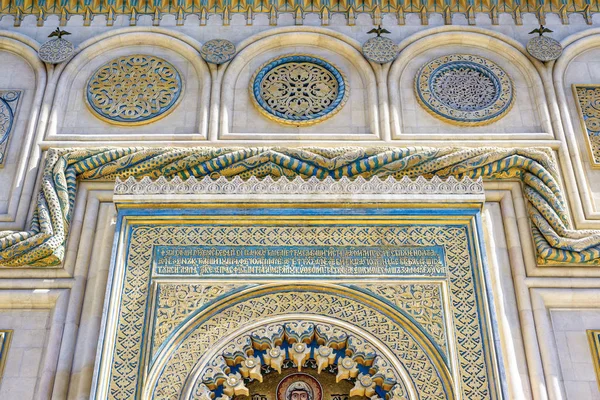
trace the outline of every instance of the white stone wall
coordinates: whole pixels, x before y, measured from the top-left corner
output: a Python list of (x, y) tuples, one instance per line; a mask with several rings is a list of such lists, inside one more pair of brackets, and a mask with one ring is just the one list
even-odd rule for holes
[(0, 75), (0, 88), (5, 89), (19, 89), (23, 91), (17, 111), (16, 122), (12, 131), (7, 150), (5, 154), (5, 161), (4, 165), (0, 170), (0, 180), (5, 186), (7, 190), (0, 191), (0, 212), (7, 213), (11, 194), (17, 183), (15, 179), (18, 172), (19, 162), (23, 154), (22, 148), (27, 139), (26, 135), (29, 120), (35, 112), (33, 106), (36, 84), (36, 79), (33, 69), (23, 57), (10, 51), (0, 51), (0, 63), (2, 66), (2, 72)]
[(9, 399), (30, 400), (34, 399), (35, 390), (42, 373), (42, 357), (47, 345), (47, 341), (49, 322), (49, 310), (42, 310), (0, 309), (0, 326), (14, 330), (2, 379), (0, 383), (0, 398)]
[(587, 336), (585, 330), (590, 329), (597, 330), (600, 325), (600, 309), (554, 309), (550, 310), (556, 344), (566, 392), (569, 399), (584, 400), (600, 400), (600, 393), (599, 384), (595, 372)]

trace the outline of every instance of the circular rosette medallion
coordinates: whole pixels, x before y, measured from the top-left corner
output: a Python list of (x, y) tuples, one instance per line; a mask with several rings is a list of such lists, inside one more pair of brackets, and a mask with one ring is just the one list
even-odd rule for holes
[(219, 39), (215, 39), (207, 42), (202, 46), (200, 53), (203, 59), (209, 63), (218, 64), (222, 64), (231, 60), (235, 56), (236, 50), (235, 45), (231, 42), (227, 40)]
[(415, 80), (415, 90), (418, 102), (431, 114), (437, 118), (456, 125), (469, 126), (475, 126), (489, 124), (501, 118), (508, 113), (514, 102), (514, 92), (511, 80), (507, 73), (494, 63), (484, 58), (471, 55), (452, 55), (438, 58), (424, 65), (419, 71)]
[(308, 55), (285, 55), (271, 60), (263, 65), (254, 75), (250, 83), (250, 91), (253, 102), (260, 112), (268, 118), (284, 124), (299, 126), (311, 125), (324, 121), (339, 112), (348, 99), (349, 92), (344, 75), (333, 65), (317, 57)]
[(563, 50), (561, 44), (557, 41), (549, 37), (541, 36), (536, 36), (528, 41), (526, 48), (530, 55), (539, 60), (545, 62), (555, 60), (561, 55)]
[(383, 64), (391, 62), (398, 56), (399, 50), (398, 46), (390, 39), (385, 37), (378, 36), (369, 39), (364, 44), (362, 48), (363, 54), (368, 60)]
[(47, 63), (53, 64), (57, 64), (65, 61), (69, 59), (73, 55), (75, 50), (74, 45), (70, 42), (64, 39), (60, 38), (56, 38), (48, 41), (41, 45), (38, 51), (38, 55), (41, 60)]
[(122, 125), (137, 125), (149, 123), (164, 117), (174, 109), (180, 100), (183, 89), (182, 80), (178, 71), (173, 65), (161, 58), (147, 55), (133, 55), (115, 59), (102, 66), (92, 75), (86, 87), (86, 99), (90, 108), (96, 116), (110, 123)]

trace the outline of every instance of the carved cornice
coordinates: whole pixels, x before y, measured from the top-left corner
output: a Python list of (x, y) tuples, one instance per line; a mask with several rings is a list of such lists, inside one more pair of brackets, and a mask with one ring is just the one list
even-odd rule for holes
[(251, 194), (265, 195), (272, 194), (328, 194), (339, 195), (378, 194), (425, 195), (447, 195), (484, 194), (483, 182), (481, 178), (473, 179), (466, 177), (458, 180), (452, 176), (444, 180), (436, 176), (428, 180), (421, 176), (413, 180), (405, 176), (399, 180), (391, 176), (381, 179), (376, 176), (366, 179), (360, 176), (353, 180), (347, 177), (336, 180), (331, 177), (327, 177), (322, 180), (312, 177), (306, 180), (300, 177), (289, 179), (285, 177), (274, 179), (269, 176), (263, 179), (259, 179), (252, 175), (247, 181), (237, 176), (232, 179), (222, 177), (215, 179), (207, 176), (199, 180), (194, 177), (190, 177), (185, 181), (178, 177), (171, 180), (161, 177), (156, 180), (145, 177), (140, 180), (130, 177), (124, 181), (117, 177), (114, 192), (116, 196), (130, 195), (135, 196), (160, 195), (185, 195), (218, 194), (244, 195)]
[(42, 177), (41, 189), (29, 231), (0, 231), (0, 266), (53, 266), (62, 263), (73, 210), (78, 181), (126, 179), (130, 177), (156, 179), (163, 176), (169, 179), (177, 176), (182, 179), (210, 177), (214, 179), (221, 177), (243, 179), (273, 177), (331, 179), (335, 180), (377, 177), (381, 179), (424, 176), (425, 177), (487, 179), (518, 180), (522, 182), (539, 264), (600, 264), (600, 230), (574, 230), (568, 214), (568, 207), (559, 182), (559, 173), (550, 148), (437, 148), (415, 147), (404, 148), (386, 147), (356, 148), (288, 148), (282, 147), (226, 148), (203, 147), (195, 148), (154, 148), (131, 147), (127, 148), (48, 149)]
[(224, 25), (230, 25), (233, 14), (243, 14), (247, 20), (247, 25), (252, 25), (255, 14), (266, 14), (271, 25), (276, 25), (279, 13), (293, 13), (297, 25), (301, 25), (306, 14), (311, 13), (320, 15), (323, 25), (329, 25), (332, 13), (341, 13), (346, 15), (348, 25), (355, 25), (358, 12), (371, 14), (375, 26), (381, 24), (384, 14), (395, 14), (399, 25), (405, 25), (405, 15), (409, 13), (419, 14), (422, 25), (427, 25), (429, 13), (442, 14), (447, 24), (451, 24), (453, 14), (466, 15), (469, 25), (476, 25), (475, 13), (483, 13), (488, 14), (493, 24), (499, 24), (499, 13), (511, 13), (517, 26), (522, 24), (522, 13), (534, 13), (540, 23), (545, 24), (546, 13), (558, 13), (563, 23), (569, 24), (568, 16), (572, 14), (582, 14), (588, 23), (592, 24), (592, 15), (599, 11), (598, 4), (579, 0), (572, 0), (567, 3), (560, 0), (553, 0), (545, 2), (538, 0), (524, 0), (520, 2), (509, 0), (476, 0), (471, 3), (465, 3), (459, 0), (438, 0), (431, 2), (413, 2), (406, 0), (399, 2), (384, 1), (380, 3), (358, 0), (353, 2), (343, 1), (333, 4), (322, 0), (290, 3), (282, 1), (249, 3), (239, 0), (224, 2), (213, 0), (202, 2), (195, 0), (187, 0), (174, 5), (170, 2), (156, 2), (148, 0), (125, 0), (117, 2), (109, 0), (100, 0), (92, 3), (82, 0), (74, 0), (67, 2), (56, 0), (25, 0), (21, 2), (5, 2), (0, 15), (12, 15), (15, 19), (14, 26), (20, 26), (23, 19), (28, 15), (35, 15), (38, 26), (43, 26), (48, 17), (52, 15), (58, 16), (61, 26), (65, 25), (73, 15), (82, 15), (84, 26), (89, 26), (94, 18), (100, 16), (105, 17), (107, 26), (113, 26), (118, 15), (126, 15), (130, 25), (136, 25), (140, 15), (150, 16), (153, 20), (153, 25), (160, 25), (161, 19), (166, 15), (175, 15), (177, 25), (183, 25), (189, 15), (197, 15), (201, 25), (206, 25), (210, 15), (220, 15)]

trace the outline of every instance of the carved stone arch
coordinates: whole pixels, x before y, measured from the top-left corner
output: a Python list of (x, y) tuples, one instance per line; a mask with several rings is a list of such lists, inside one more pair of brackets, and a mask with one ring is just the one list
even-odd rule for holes
[[(98, 66), (87, 72), (86, 67), (108, 52), (125, 52), (126, 54), (116, 54), (115, 58), (119, 55), (132, 55), (141, 52), (135, 50), (135, 46), (149, 46), (162, 49), (166, 52), (183, 60), (191, 66), (194, 73), (194, 85), (190, 88), (189, 82), (184, 82), (183, 99), (180, 103), (184, 104), (187, 97), (193, 94), (196, 99), (197, 109), (194, 110), (198, 117), (192, 133), (203, 138), (207, 136), (208, 129), (211, 82), (209, 67), (199, 54), (201, 44), (191, 38), (181, 34), (175, 34), (165, 29), (147, 28), (124, 28), (102, 35), (98, 38), (86, 41), (77, 47), (75, 56), (65, 65), (59, 69), (60, 75), (56, 83), (56, 89), (48, 126), (46, 133), (46, 139), (59, 140), (64, 139), (59, 130), (63, 125), (64, 111), (67, 107), (74, 79), (85, 69), (90, 77)], [(132, 139), (147, 140), (146, 136), (140, 135), (129, 137), (122, 135), (123, 131), (135, 132), (153, 125), (142, 125), (141, 128), (123, 127), (113, 133), (103, 134), (104, 141), (110, 138), (115, 140)], [(155, 140), (161, 139), (161, 135), (151, 131)], [(87, 140), (84, 136), (74, 133), (80, 140)], [(173, 113), (184, 110), (180, 106)], [(172, 138), (166, 134), (163, 138)], [(86, 103), (83, 99), (78, 103)], [(169, 120), (168, 115), (164, 120)], [(168, 58), (162, 57), (171, 62)]]
[[(583, 141), (579, 142), (586, 133), (581, 124), (581, 119), (573, 93), (573, 89), (569, 83), (568, 74), (569, 66), (576, 60), (587, 52), (600, 50), (600, 29), (596, 28), (574, 34), (561, 41), (564, 50), (561, 56), (552, 63), (552, 81), (556, 95), (560, 116), (557, 120), (563, 126), (557, 127), (558, 137), (566, 143), (573, 166), (563, 165), (566, 177), (564, 183), (568, 191), (573, 194), (570, 198), (573, 209), (573, 214), (576, 221), (584, 221), (588, 218), (597, 218), (592, 199), (593, 195), (592, 190), (593, 182), (597, 180), (598, 172), (589, 167), (594, 163), (590, 150)], [(579, 80), (572, 84), (595, 84), (598, 82)]]
[[(260, 34), (250, 38), (242, 43), (242, 47), (234, 59), (220, 71), (221, 93), (219, 120), (219, 139), (252, 139), (257, 137), (245, 132), (235, 132), (233, 128), (236, 90), (244, 92), (248, 90), (248, 84), (239, 84), (239, 88), (236, 86), (245, 68), (266, 54), (274, 53), (266, 59), (261, 59), (261, 64), (279, 55), (301, 53), (311, 54), (310, 49), (304, 50), (308, 47), (334, 55), (344, 60), (345, 64), (351, 67), (351, 71), (343, 71), (348, 77), (347, 83), (350, 88), (350, 100), (338, 115), (338, 119), (346, 111), (351, 110), (352, 97), (364, 92), (364, 103), (367, 109), (363, 126), (369, 130), (355, 136), (356, 138), (369, 139), (379, 139), (381, 135), (381, 117), (378, 107), (379, 97), (377, 79), (377, 72), (373, 67), (364, 57), (354, 41), (341, 39), (340, 34), (333, 34), (321, 29), (301, 29), (281, 28), (270, 31), (270, 35)], [(302, 128), (315, 130), (306, 134), (323, 133), (323, 128)], [(330, 138), (347, 139), (347, 135), (334, 135)], [(284, 133), (273, 136), (272, 131), (269, 137), (290, 137)], [(297, 131), (291, 137), (298, 138)], [(336, 62), (333, 62), (338, 67), (343, 67)], [(359, 85), (357, 78), (361, 80)], [(241, 99), (243, 93), (239, 93)]]
[[(553, 130), (546, 93), (542, 79), (544, 72), (544, 68), (540, 62), (528, 56), (526, 50), (523, 45), (501, 34), (483, 29), (462, 27), (460, 31), (453, 27), (440, 27), (423, 32), (407, 39), (398, 45), (401, 49), (399, 57), (393, 62), (388, 74), (388, 79), (390, 102), (390, 116), (392, 137), (396, 139), (411, 132), (403, 132), (403, 120), (406, 116), (402, 107), (401, 91), (406, 88), (401, 87), (401, 81), (405, 75), (410, 62), (425, 52), (433, 52), (432, 58), (453, 53), (442, 53), (445, 47), (452, 46), (459, 47), (461, 53), (470, 54), (469, 48), (476, 48), (476, 54), (486, 58), (486, 53), (506, 62), (498, 65), (503, 68), (511, 68), (522, 77), (524, 86), (533, 105), (533, 111), (536, 115), (542, 132), (548, 135), (549, 140), (552, 136)], [(522, 99), (517, 91), (516, 96), (517, 102), (512, 112), (523, 108)], [(413, 77), (412, 73), (406, 76), (412, 81)], [(410, 92), (413, 92), (412, 82)], [(451, 137), (456, 140), (456, 134)]]
[[(47, 118), (45, 110), (42, 106), (44, 96), (47, 89), (48, 75), (53, 67), (45, 64), (39, 59), (37, 52), (40, 46), (38, 42), (22, 34), (8, 31), (0, 31), (0, 51), (9, 52), (29, 66), (33, 76), (29, 76), (25, 71), (20, 71), (21, 81), (12, 81), (10, 85), (0, 89), (13, 89), (24, 90), (16, 115), (17, 122), (7, 149), (9, 156), (5, 161), (2, 174), (6, 177), (5, 185), (12, 190), (5, 190), (5, 197), (0, 196), (0, 202), (6, 202), (9, 206), (0, 212), (8, 217), (9, 224), (12, 228), (15, 220), (19, 225), (23, 224), (29, 211), (30, 197), (34, 192), (34, 187), (38, 169), (30, 166), (37, 165), (41, 152), (36, 144)], [(6, 64), (7, 60), (3, 59), (3, 72), (5, 77), (11, 77), (10, 70)], [(14, 180), (11, 185), (8, 180)]]
[[(213, 368), (230, 344), (266, 326), (285, 326), (293, 321), (311, 324), (327, 324), (345, 331), (376, 350), (377, 355), (381, 355), (381, 366), (386, 365), (393, 369), (393, 374), (400, 386), (390, 385), (391, 379), (387, 378), (388, 398), (401, 399), (401, 393), (406, 392), (409, 399), (455, 399), (453, 381), (443, 356), (435, 345), (408, 317), (373, 297), (351, 288), (330, 284), (272, 284), (244, 290), (226, 298), (192, 316), (173, 333), (156, 358), (144, 387), (143, 398), (195, 398), (191, 395), (201, 386), (195, 383), (204, 383), (206, 368)], [(294, 338), (292, 342), (316, 343), (316, 335)], [(263, 350), (268, 347), (266, 338), (261, 345)], [(351, 358), (358, 353), (346, 351)], [(366, 364), (375, 363), (373, 355)], [(229, 362), (233, 364), (236, 356), (231, 356)], [(383, 377), (371, 378), (383, 382)], [(373, 374), (377, 374), (379, 367), (373, 369)], [(276, 340), (272, 340), (273, 345), (280, 343)], [(223, 384), (222, 375), (219, 384)]]

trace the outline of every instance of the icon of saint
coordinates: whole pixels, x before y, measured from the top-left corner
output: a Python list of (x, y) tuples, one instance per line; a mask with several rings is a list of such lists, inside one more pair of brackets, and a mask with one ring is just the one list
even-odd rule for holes
[(300, 381), (298, 381), (291, 384), (288, 388), (286, 392), (285, 400), (313, 400), (314, 398), (313, 391), (307, 383)]

